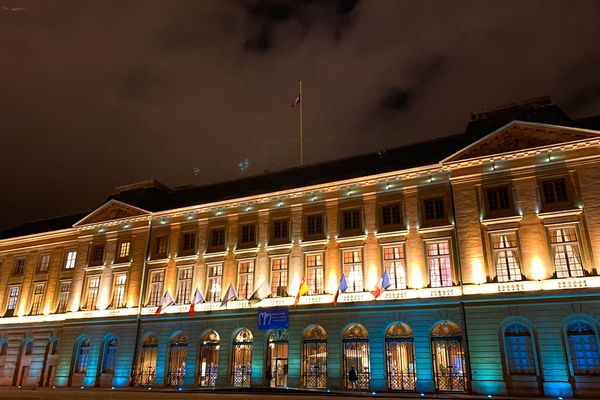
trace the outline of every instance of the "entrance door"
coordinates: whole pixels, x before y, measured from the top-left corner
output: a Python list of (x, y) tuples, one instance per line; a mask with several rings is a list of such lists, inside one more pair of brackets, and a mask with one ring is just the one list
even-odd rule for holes
[(284, 330), (274, 330), (269, 336), (269, 340), (267, 356), (267, 363), (266, 367), (271, 376), (269, 382), (269, 375), (266, 376), (268, 385), (272, 387), (287, 387), (288, 371), (288, 341), (287, 332)]
[(451, 337), (446, 338), (434, 338), (433, 344), (434, 356), (434, 363), (436, 383), (437, 389), (441, 391), (462, 391), (466, 390), (465, 373), (465, 362), (461, 338)]

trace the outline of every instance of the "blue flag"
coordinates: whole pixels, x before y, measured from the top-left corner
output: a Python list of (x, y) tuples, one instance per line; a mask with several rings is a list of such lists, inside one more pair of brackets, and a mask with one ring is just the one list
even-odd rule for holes
[(237, 294), (236, 294), (232, 284), (230, 284), (226, 293), (221, 303), (221, 307), (225, 306), (228, 302), (230, 300), (235, 299), (237, 298)]
[(348, 288), (348, 286), (345, 274), (343, 272), (340, 280), (339, 289), (342, 293), (346, 291)]
[(389, 270), (385, 269), (382, 278), (382, 287), (387, 290), (391, 285), (388, 271)]

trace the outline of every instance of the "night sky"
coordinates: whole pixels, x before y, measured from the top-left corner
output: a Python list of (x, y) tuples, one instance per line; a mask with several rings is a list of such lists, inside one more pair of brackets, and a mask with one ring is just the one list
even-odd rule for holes
[[(116, 186), (152, 178), (170, 186), (209, 183), (298, 165), (298, 113), (288, 105), (297, 94), (297, 81), (304, 80), (305, 163), (312, 163), (463, 132), (473, 110), (547, 94), (572, 118), (600, 114), (600, 1), (236, 1), (232, 0), (198, 1), (103, 1), (0, 0), (0, 230), (28, 221), (96, 209)], [(248, 158), (250, 167), (240, 171), (239, 162)]]

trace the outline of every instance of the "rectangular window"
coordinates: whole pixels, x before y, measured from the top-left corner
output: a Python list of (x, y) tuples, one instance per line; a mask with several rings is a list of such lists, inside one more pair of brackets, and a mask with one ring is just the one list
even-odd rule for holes
[(191, 300), (192, 278), (193, 272), (192, 268), (179, 268), (178, 272), (177, 285), (177, 289), (176, 304), (189, 304)]
[(247, 261), (240, 261), (238, 264), (238, 289), (237, 293), (240, 300), (247, 299), (253, 294), (254, 284), (254, 262), (252, 259)]
[(104, 251), (105, 247), (103, 243), (99, 245), (92, 245), (90, 253), (90, 265), (94, 265), (95, 266), (100, 265), (103, 263), (104, 259)]
[(600, 375), (600, 353), (598, 347), (598, 341), (596, 333), (590, 330), (578, 332), (568, 333), (568, 338), (573, 368), (575, 375)]
[(45, 273), (43, 272), (48, 272), (49, 268), (51, 254), (49, 253), (45, 253), (47, 254), (42, 254), (40, 257), (38, 268), (38, 272)]
[(118, 274), (113, 277), (113, 283), (112, 294), (113, 292), (112, 301), (112, 308), (120, 308), (125, 307), (125, 291), (127, 275), (125, 274)]
[(522, 278), (520, 269), (518, 240), (516, 232), (506, 232), (502, 233), (495, 233), (491, 234), (491, 238), (493, 265), (495, 265), (498, 282), (520, 281)]
[(18, 286), (13, 286), (9, 288), (9, 295), (8, 299), (7, 310), (5, 314), (6, 317), (13, 317), (17, 306), (19, 294), (20, 292), (20, 287)]
[(287, 257), (283, 258), (271, 258), (271, 292), (274, 297), (283, 297), (287, 296), (288, 276), (288, 258)]
[(425, 217), (426, 220), (437, 220), (445, 218), (444, 202), (442, 197), (437, 197), (435, 198), (425, 199), (423, 203), (424, 203)]
[(306, 215), (306, 232), (307, 236), (323, 236), (324, 232), (324, 219), (322, 214), (316, 214), (312, 215)]
[(505, 342), (509, 371), (511, 375), (535, 375), (536, 371), (534, 361), (531, 339), (529, 333), (525, 334), (517, 334), (505, 335)]
[(208, 271), (207, 284), (207, 302), (217, 302), (221, 301), (222, 274), (223, 263), (215, 263), (213, 264), (208, 264), (207, 267)]
[(152, 271), (150, 275), (150, 290), (149, 295), (148, 306), (156, 306), (160, 305), (163, 293), (162, 294), (164, 279), (165, 272), (161, 270), (162, 271)]
[(32, 302), (31, 315), (38, 315), (42, 314), (43, 310), (42, 309), (45, 284), (36, 284), (33, 288)]
[(96, 309), (96, 305), (99, 289), (100, 280), (100, 276), (99, 275), (95, 276), (89, 276), (87, 279), (87, 284), (86, 295), (85, 300), (83, 305), (83, 309), (92, 310)]
[(565, 227), (549, 227), (549, 233), (553, 260), (557, 277), (559, 278), (576, 277), (580, 277), (584, 276), (581, 253), (578, 241), (576, 226), (569, 226)]
[(507, 210), (511, 209), (509, 191), (507, 185), (502, 187), (492, 188), (486, 190), (488, 203), (488, 208), (490, 212), (503, 210)]
[(559, 179), (543, 181), (542, 185), (544, 200), (546, 204), (550, 204), (563, 203), (569, 201), (568, 196), (565, 179)]
[(363, 276), (362, 253), (362, 249), (355, 249), (353, 250), (343, 250), (343, 271), (346, 277), (348, 287), (347, 292), (363, 292)]
[(450, 247), (449, 240), (445, 239), (445, 240), (434, 241), (426, 243), (427, 249), (427, 260), (430, 273), (430, 277), (431, 287), (447, 287), (452, 286), (452, 267), (450, 253)]
[(77, 254), (77, 252), (72, 250), (66, 252), (65, 265), (65, 269), (72, 269), (75, 267), (75, 263)]
[(25, 263), (25, 258), (24, 256), (22, 257), (17, 257), (15, 261), (15, 265), (13, 271), (13, 275), (22, 275), (24, 271)]
[(404, 244), (399, 244), (397, 245), (387, 246), (383, 248), (384, 269), (388, 271), (390, 282), (389, 290), (398, 289), (406, 289), (406, 279)]
[(255, 224), (245, 224), (241, 226), (241, 236), (240, 238), (241, 244), (255, 244), (256, 242), (255, 228)]
[(117, 261), (122, 262), (124, 262), (129, 261), (130, 257), (131, 243), (130, 241), (120, 241), (117, 247)]
[(182, 235), (180, 247), (180, 253), (188, 254), (192, 254), (195, 252), (196, 248), (196, 234), (193, 232), (182, 233)]
[(306, 265), (306, 282), (309, 288), (309, 294), (314, 295), (323, 294), (324, 292), (323, 269), (324, 271), (323, 256), (323, 252), (318, 254), (310, 254), (306, 255), (305, 259)]
[(390, 205), (385, 205), (381, 207), (381, 220), (382, 228), (390, 227), (395, 226), (399, 226), (401, 223), (401, 209), (400, 204), (388, 204)]
[(63, 281), (60, 283), (59, 300), (58, 308), (57, 312), (59, 313), (63, 313), (67, 311), (68, 301), (69, 299), (71, 282), (69, 281)]
[(355, 209), (353, 210), (346, 210), (342, 212), (342, 231), (346, 231), (350, 232), (355, 231), (361, 231), (361, 226), (360, 209)]
[(289, 241), (288, 223), (288, 219), (284, 220), (277, 220), (272, 222), (271, 238), (274, 242), (278, 242)]
[(224, 226), (219, 228), (214, 228), (210, 230), (210, 247), (214, 249), (224, 249), (225, 245), (225, 230)]
[(160, 236), (155, 238), (154, 245), (154, 257), (157, 258), (165, 258), (167, 255), (167, 237), (165, 236)]

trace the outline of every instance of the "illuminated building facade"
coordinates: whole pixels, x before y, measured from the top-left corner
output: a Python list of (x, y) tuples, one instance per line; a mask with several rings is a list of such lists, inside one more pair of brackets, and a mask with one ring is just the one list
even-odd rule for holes
[[(367, 155), (212, 185), (171, 189), (151, 181), (117, 188), (109, 200), (92, 213), (27, 224), (4, 233), (0, 241), (0, 386), (114, 386), (241, 387), (260, 386), (429, 392), (444, 391), (492, 394), (598, 395), (600, 391), (599, 319), (600, 315), (600, 132), (595, 119), (572, 121), (545, 99), (474, 115), (465, 133)], [(289, 305), (289, 329), (268, 331), (257, 330), (257, 309)], [(376, 300), (371, 292), (386, 269), (391, 284)], [(248, 299), (266, 281), (272, 296), (257, 302)], [(189, 316), (190, 302), (197, 287), (208, 301), (195, 306), (196, 314)], [(510, 122), (515, 112), (532, 113), (538, 122)], [(167, 290), (177, 303), (154, 315)], [(233, 284), (239, 298), (220, 306), (228, 285)], [(343, 272), (349, 288), (332, 304)], [(292, 306), (302, 278), (310, 291)]]

